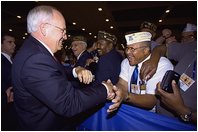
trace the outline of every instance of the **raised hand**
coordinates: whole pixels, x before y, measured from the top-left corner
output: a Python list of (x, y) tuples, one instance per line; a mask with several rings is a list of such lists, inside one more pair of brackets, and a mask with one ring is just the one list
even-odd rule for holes
[(156, 72), (157, 68), (157, 64), (153, 62), (150, 61), (152, 60), (146, 60), (145, 63), (144, 61), (140, 70), (140, 76), (141, 80), (149, 80)]
[(185, 106), (182, 98), (178, 87), (175, 81), (173, 79), (172, 83), (173, 93), (171, 93), (165, 92), (162, 88), (161, 90), (160, 83), (158, 83), (157, 88), (157, 92), (156, 90), (157, 95), (159, 95), (162, 102), (168, 107), (173, 110), (177, 113), (180, 114), (181, 112), (181, 110), (183, 110)]
[(77, 66), (75, 70), (77, 75), (77, 76), (80, 82), (83, 82), (84, 84), (88, 84), (93, 81), (93, 77), (94, 77), (91, 72), (91, 71), (88, 70), (82, 67), (78, 66), (78, 68)]

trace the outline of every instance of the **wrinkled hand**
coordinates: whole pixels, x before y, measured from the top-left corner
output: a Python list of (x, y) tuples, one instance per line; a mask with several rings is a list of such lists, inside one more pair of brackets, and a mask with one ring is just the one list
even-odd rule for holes
[(13, 90), (12, 92), (13, 87), (9, 87), (6, 91), (7, 99), (7, 103), (10, 103), (14, 101)]
[(145, 63), (144, 61), (140, 70), (140, 76), (141, 80), (149, 80), (156, 72), (157, 68), (157, 64), (152, 63), (150, 60), (146, 60)]
[(109, 113), (117, 110), (120, 106), (124, 98), (122, 97), (124, 97), (123, 94), (123, 90), (121, 89), (116, 88), (118, 87), (114, 87), (113, 89), (116, 95), (116, 97), (112, 100), (113, 104), (109, 106), (108, 110), (106, 111)]
[(93, 81), (93, 77), (94, 77), (91, 72), (91, 71), (88, 70), (82, 67), (78, 66), (77, 68), (76, 66), (76, 70), (75, 68), (77, 75), (77, 76), (80, 82), (83, 82), (84, 84), (88, 84)]
[(157, 84), (157, 88), (156, 92), (158, 96), (159, 95), (161, 99), (162, 102), (169, 108), (173, 110), (177, 113), (180, 113), (181, 109), (182, 111), (185, 106), (182, 98), (178, 87), (175, 81), (173, 79), (172, 83), (173, 93), (169, 93), (165, 91), (162, 88), (161, 90), (160, 83)]

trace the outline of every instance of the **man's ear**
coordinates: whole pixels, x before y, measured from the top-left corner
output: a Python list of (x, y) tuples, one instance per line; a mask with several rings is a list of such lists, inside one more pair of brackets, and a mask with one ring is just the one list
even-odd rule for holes
[(47, 33), (46, 28), (46, 24), (41, 24), (39, 27), (40, 30), (43, 36), (46, 36), (46, 31)]
[(148, 47), (147, 46), (144, 50), (144, 53), (147, 54), (150, 52), (150, 48)]
[(113, 49), (113, 45), (114, 46), (112, 42), (111, 41), (108, 45), (109, 52), (111, 49)]

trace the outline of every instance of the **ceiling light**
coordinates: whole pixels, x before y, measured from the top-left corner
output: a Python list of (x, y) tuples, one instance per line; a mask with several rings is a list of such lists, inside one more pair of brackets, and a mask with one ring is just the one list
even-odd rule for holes
[(22, 38), (25, 39), (25, 37)]
[(104, 20), (107, 22), (109, 22), (109, 19)]
[(169, 13), (170, 11), (171, 10), (166, 10), (166, 13)]
[(16, 17), (20, 19), (21, 17), (22, 16), (18, 16)]
[(102, 8), (98, 8), (98, 11), (102, 11)]
[(28, 33), (25, 33), (25, 35), (28, 35)]
[(110, 25), (110, 29), (113, 29), (115, 27), (111, 26)]
[(89, 33), (89, 35), (92, 35), (92, 33)]
[(10, 29), (8, 30), (11, 32), (14, 30)]
[(97, 38), (97, 36), (94, 36), (94, 38)]
[(76, 25), (76, 22), (71, 23), (74, 25)]
[(83, 31), (85, 31), (85, 28), (82, 28)]
[(71, 37), (71, 35), (68, 35), (68, 37)]
[(162, 19), (160, 19), (159, 21), (161, 24), (162, 20)]

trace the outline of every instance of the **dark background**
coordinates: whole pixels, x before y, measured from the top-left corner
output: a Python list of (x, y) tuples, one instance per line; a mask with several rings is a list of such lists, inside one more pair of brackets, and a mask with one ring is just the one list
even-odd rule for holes
[[(138, 31), (140, 24), (144, 21), (149, 21), (155, 23), (158, 27), (157, 32), (157, 36), (161, 35), (161, 30), (165, 28), (170, 28), (178, 40), (180, 39), (180, 35), (182, 31), (188, 22), (192, 23), (197, 25), (197, 1), (55, 1), (41, 1), (37, 2), (33, 1), (1, 1), (1, 28), (2, 32), (6, 32), (11, 28), (14, 30), (12, 31), (16, 38), (16, 43), (19, 48), (24, 40), (23, 37), (28, 37), (25, 35), (26, 29), (26, 18), (29, 10), (38, 5), (51, 5), (55, 7), (60, 10), (63, 14), (66, 20), (67, 31), (67, 35), (72, 36), (68, 38), (68, 44), (71, 37), (75, 35), (82, 35), (86, 36), (89, 40), (95, 41), (94, 35), (97, 35), (98, 30), (103, 30), (115, 34), (118, 38), (118, 44), (125, 44), (125, 40), (124, 36), (126, 32), (133, 31)], [(102, 12), (98, 12), (98, 7), (104, 8)], [(166, 14), (165, 11), (166, 9), (170, 9), (170, 13)], [(158, 23), (159, 19), (163, 19), (163, 23)], [(16, 16), (19, 15), (23, 17), (19, 20)], [(106, 17), (111, 21), (105, 22)], [(76, 26), (71, 23), (75, 21), (77, 24)], [(108, 28), (112, 25), (115, 28), (113, 29)], [(82, 31), (82, 27), (86, 29), (85, 31)], [(90, 31), (93, 35), (88, 35)]]

